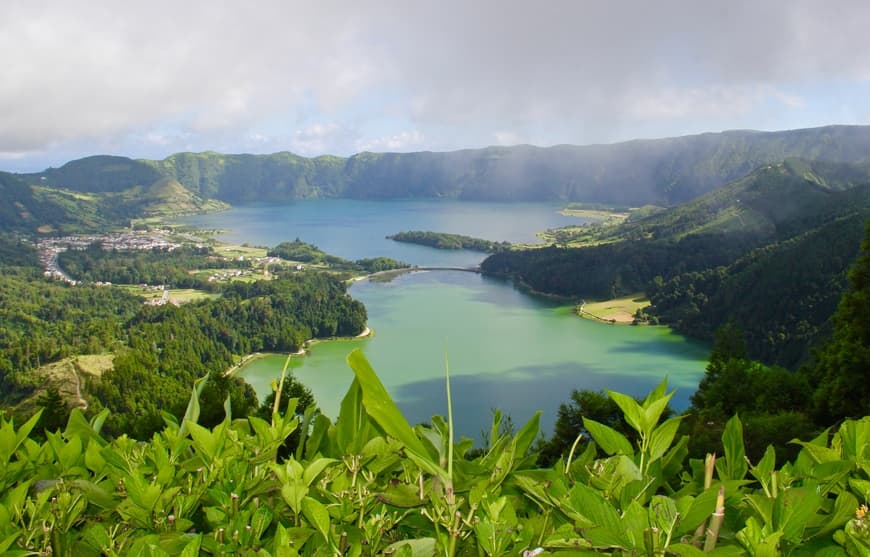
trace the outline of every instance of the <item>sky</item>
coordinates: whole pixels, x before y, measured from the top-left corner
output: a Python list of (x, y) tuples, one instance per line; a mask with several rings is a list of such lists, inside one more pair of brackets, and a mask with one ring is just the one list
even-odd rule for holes
[(746, 0), (544, 0), (520, 2), (512, 0), (230, 1), (80, 1), (2, 0), (0, 8), (0, 170), (37, 171), (88, 155), (105, 153), (158, 160), (178, 151), (245, 153), (293, 152), (307, 156), (348, 155), (363, 151), (439, 151), (525, 143), (539, 145), (604, 143), (735, 129), (781, 130), (835, 124), (870, 124), (870, 1)]

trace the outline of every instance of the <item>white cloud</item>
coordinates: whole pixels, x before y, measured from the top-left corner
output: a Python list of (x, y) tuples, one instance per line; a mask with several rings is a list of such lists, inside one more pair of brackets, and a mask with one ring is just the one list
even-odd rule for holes
[(397, 134), (357, 141), (358, 151), (389, 152), (395, 152), (406, 151), (419, 148), (424, 144), (425, 138), (423, 134), (419, 130), (404, 131)]
[(499, 132), (495, 132), (493, 135), (496, 144), (506, 146), (512, 145), (516, 145), (522, 143), (521, 137), (518, 133), (511, 131), (501, 131)]

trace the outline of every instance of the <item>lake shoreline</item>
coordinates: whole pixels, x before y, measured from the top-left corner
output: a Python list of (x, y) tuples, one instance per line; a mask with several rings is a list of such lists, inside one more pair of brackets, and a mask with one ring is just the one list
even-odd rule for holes
[(255, 352), (246, 355), (237, 363), (224, 372), (224, 376), (228, 377), (233, 376), (239, 371), (248, 365), (258, 360), (274, 356), (307, 356), (310, 349), (315, 345), (328, 342), (341, 341), (365, 340), (374, 337), (375, 331), (367, 325), (360, 334), (353, 336), (341, 336), (322, 338), (313, 338), (305, 341), (300, 349), (296, 352), (287, 353), (281, 352)]

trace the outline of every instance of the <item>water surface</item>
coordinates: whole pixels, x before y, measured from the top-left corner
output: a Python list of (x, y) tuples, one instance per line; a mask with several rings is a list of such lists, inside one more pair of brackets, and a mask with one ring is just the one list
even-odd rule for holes
[[(341, 400), (353, 377), (344, 359), (353, 348), (361, 348), (412, 424), (428, 420), (432, 414), (447, 415), (444, 381), (445, 361), (449, 359), (457, 429), (462, 434), (475, 437), (490, 424), (491, 408), (501, 408), (520, 426), (537, 410), (543, 410), (542, 427), (550, 435), (559, 404), (568, 400), (572, 389), (613, 389), (641, 397), (666, 377), (676, 393), (673, 406), (685, 408), (702, 372), (708, 348), (673, 333), (663, 327), (635, 327), (606, 325), (577, 318), (572, 307), (555, 305), (526, 295), (504, 282), (470, 273), (437, 271), (404, 275), (389, 283), (360, 282), (352, 287), (351, 294), (366, 305), (375, 337), (365, 340), (333, 341), (314, 345), (308, 356), (292, 361), (297, 377), (310, 388), (326, 414), (335, 418)], [(269, 392), (270, 380), (280, 374), (284, 356), (273, 356), (255, 361), (241, 372), (262, 397)]]
[[(375, 336), (365, 340), (325, 342), (315, 345), (308, 356), (293, 359), (293, 371), (312, 391), (323, 411), (333, 419), (353, 376), (344, 359), (353, 348), (361, 348), (411, 423), (426, 421), (434, 414), (446, 414), (444, 364), (449, 357), (458, 432), (475, 438), (489, 426), (492, 408), (501, 408), (518, 426), (540, 409), (544, 433), (551, 434), (559, 404), (568, 401), (572, 389), (614, 389), (641, 397), (666, 377), (676, 393), (672, 406), (684, 409), (702, 374), (708, 349), (660, 327), (611, 326), (580, 319), (573, 314), (573, 308), (526, 295), (504, 281), (461, 272), (437, 271), (403, 275), (388, 283), (362, 282), (351, 287), (350, 294), (365, 304)], [(270, 246), (298, 238), (346, 259), (387, 256), (417, 265), (469, 266), (479, 263), (485, 254), (463, 250), (447, 251), (386, 240), (384, 236), (405, 230), (427, 230), (462, 234), (496, 241), (535, 242), (535, 232), (582, 221), (559, 214), (557, 205), (524, 203), (510, 204), (423, 200), (377, 201), (323, 199), (238, 207), (226, 212), (186, 218), (183, 222), (203, 228), (225, 230), (219, 240)], [(249, 363), (239, 373), (264, 397), (283, 366), (284, 356), (272, 356)]]
[(468, 266), (479, 263), (486, 254), (464, 250), (442, 250), (388, 240), (385, 236), (408, 230), (422, 230), (460, 234), (495, 241), (508, 241), (514, 243), (533, 243), (538, 241), (534, 233), (551, 228), (581, 223), (587, 220), (558, 214), (559, 206), (547, 203), (485, 203), (438, 200), (367, 201), (343, 199), (310, 199), (284, 204), (261, 204), (241, 206), (224, 212), (188, 217), (178, 220), (199, 228), (224, 230), (217, 239), (232, 243), (247, 243), (272, 247), (281, 242), (299, 239), (314, 244), (328, 253), (352, 260), (370, 257), (385, 256), (416, 265)]

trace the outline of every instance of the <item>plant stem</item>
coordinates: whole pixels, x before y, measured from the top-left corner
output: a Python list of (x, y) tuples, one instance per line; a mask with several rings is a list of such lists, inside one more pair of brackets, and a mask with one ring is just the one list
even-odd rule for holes
[(724, 486), (719, 488), (716, 505), (716, 509), (711, 518), (709, 527), (704, 545), (704, 552), (710, 552), (715, 548), (721, 526), (724, 520)]

